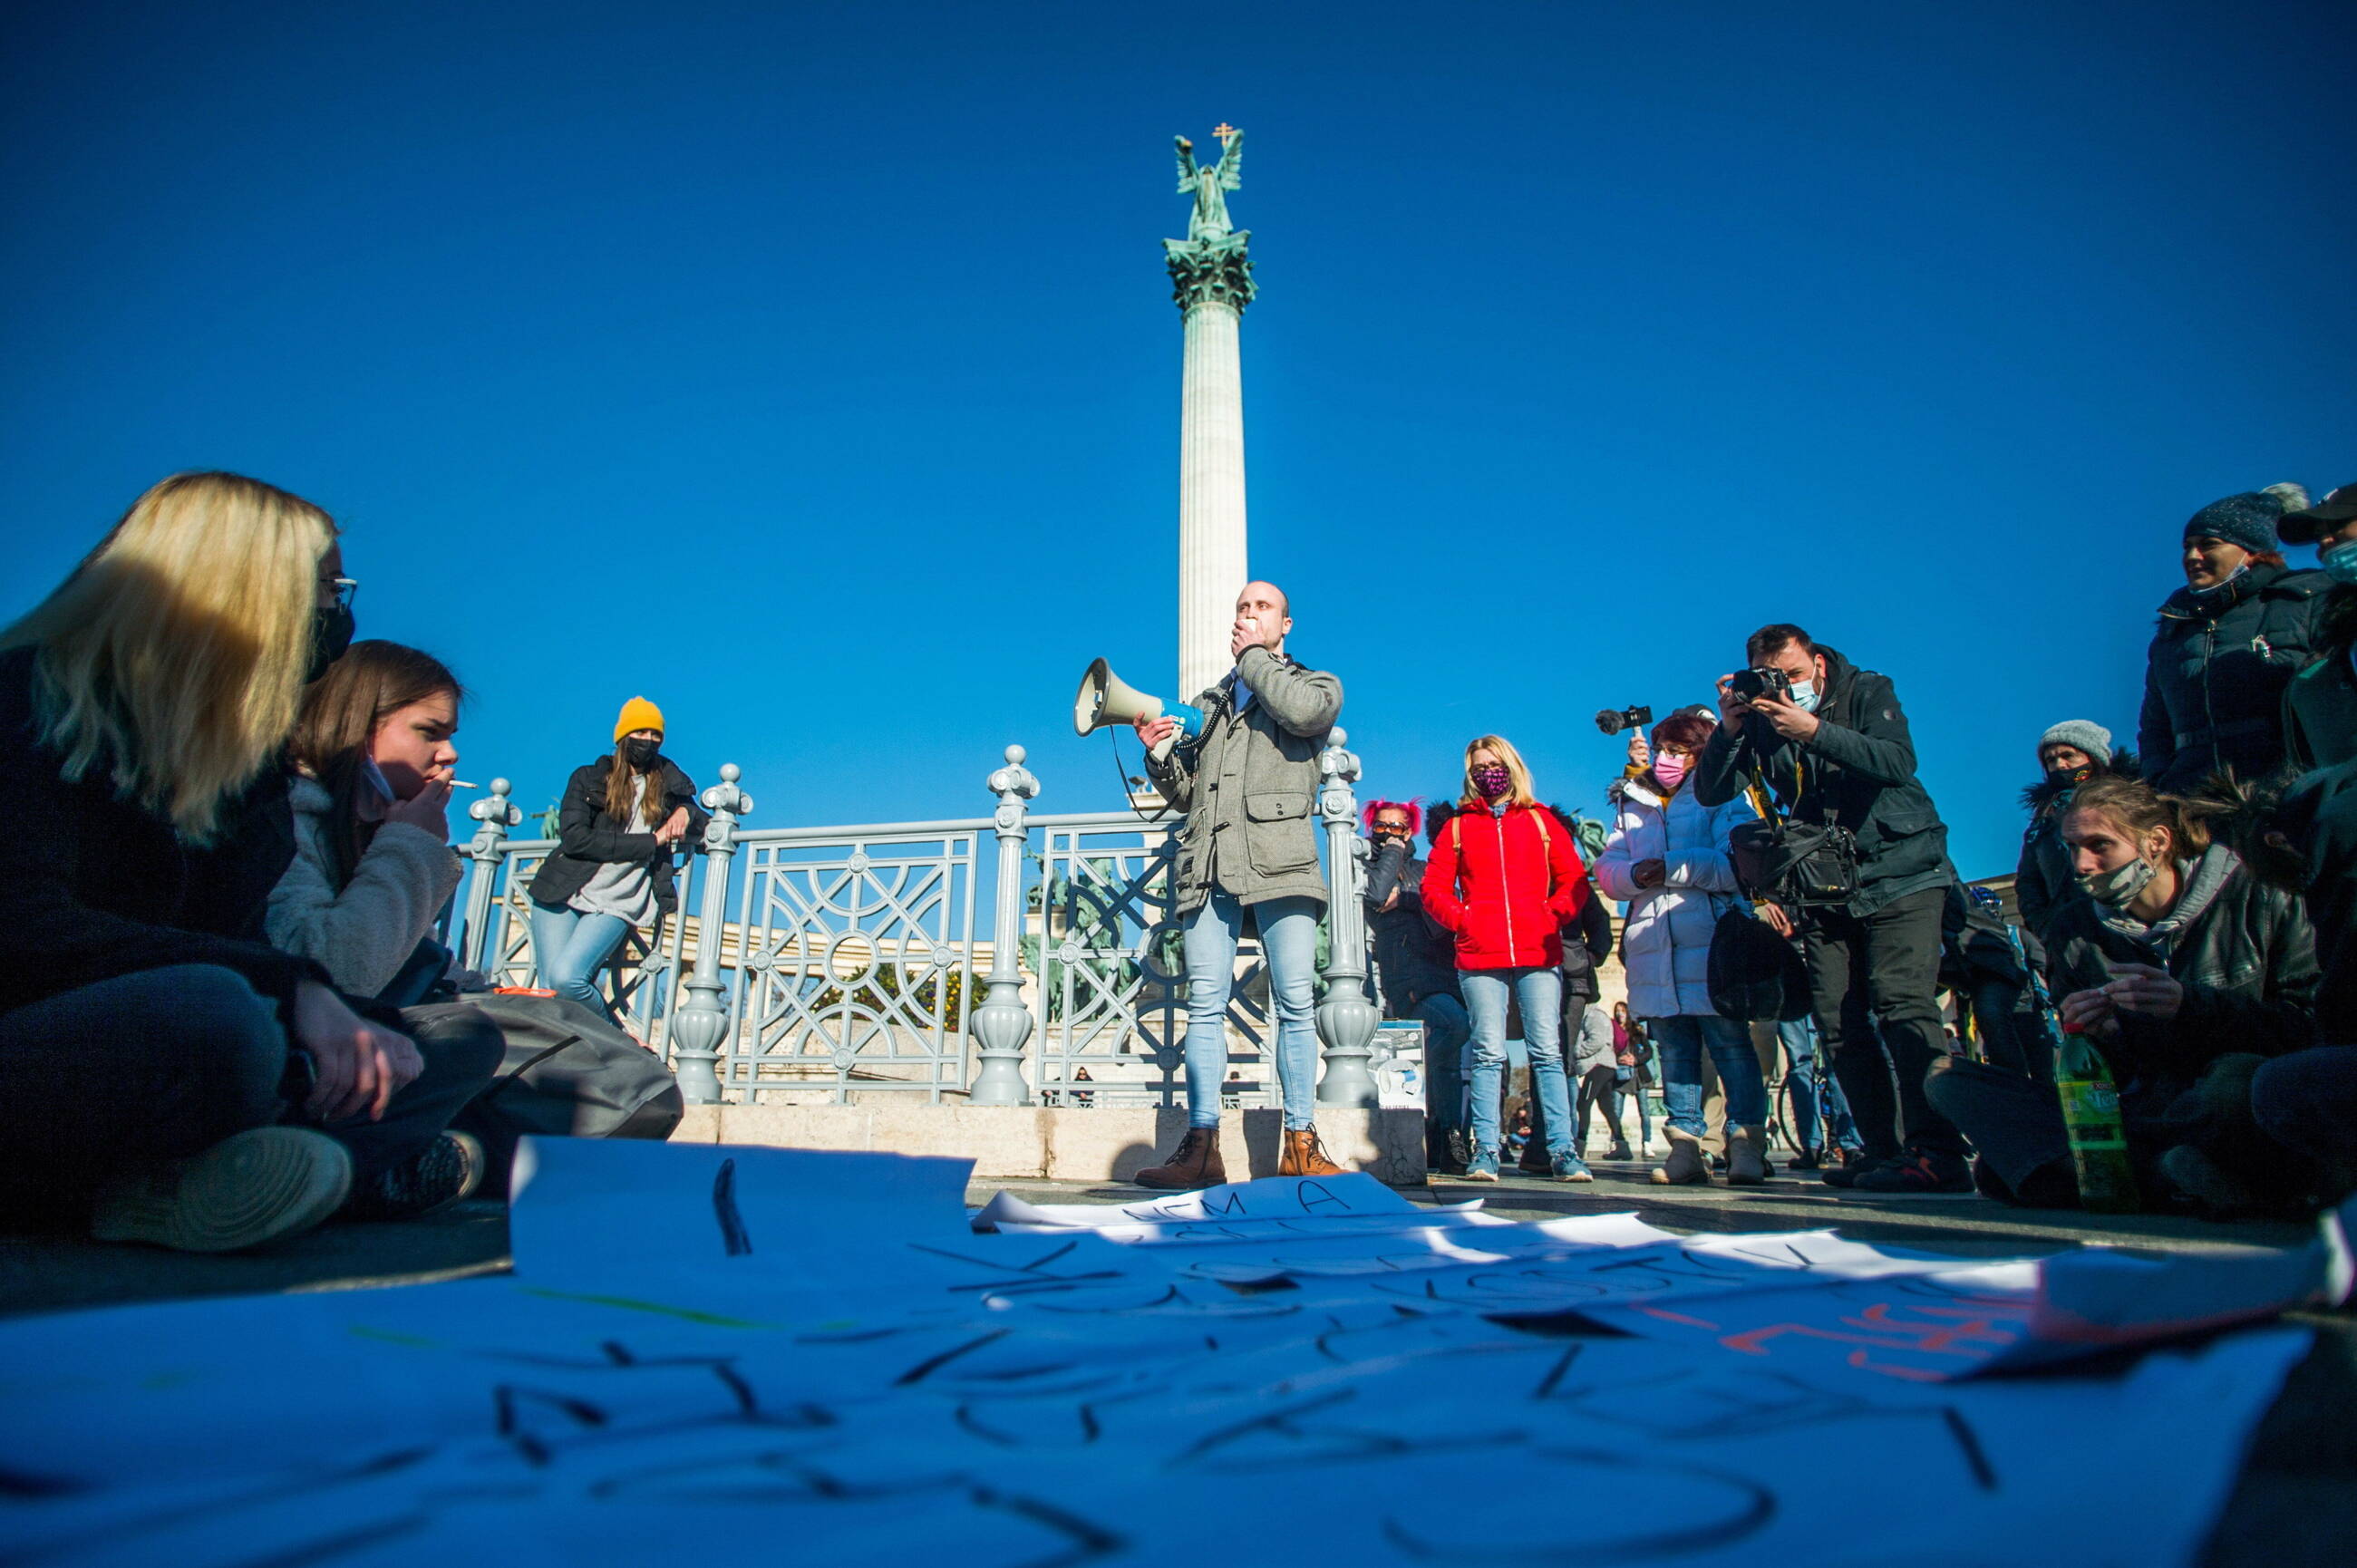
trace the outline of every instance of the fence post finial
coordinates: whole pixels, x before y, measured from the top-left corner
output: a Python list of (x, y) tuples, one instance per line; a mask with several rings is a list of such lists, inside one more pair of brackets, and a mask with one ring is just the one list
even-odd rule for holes
[(1023, 938), (1022, 855), (1028, 842), (1027, 801), (1039, 794), (1039, 780), (1024, 766), (1026, 748), (1010, 744), (1004, 752), (1005, 766), (990, 773), (985, 787), (999, 798), (993, 822), (999, 847), (992, 962), (985, 997), (970, 1015), (969, 1028), (977, 1045), (980, 1064), (969, 1094), (969, 1104), (1020, 1106), (1031, 1102), (1023, 1072), (1023, 1050), (1034, 1026), (1030, 1012), (1023, 1004), (1018, 956)]
[(490, 939), (490, 913), (508, 830), (522, 822), (522, 810), (510, 801), (511, 780), (494, 777), (490, 785), (490, 795), (469, 804), (467, 814), (479, 824), (466, 852), (471, 862), (459, 947), (463, 966), (488, 972), (485, 950)]
[(729, 868), (735, 854), (737, 818), (753, 811), (754, 800), (737, 787), (741, 771), (733, 762), (720, 768), (721, 782), (704, 790), (699, 801), (712, 814), (704, 835), (705, 862), (699, 873), (701, 896), (694, 966), (683, 987), (687, 996), (673, 1021), (670, 1037), (673, 1063), (684, 1101), (693, 1104), (720, 1104), (722, 1090), (716, 1069), (729, 1023), (720, 971)]
[(1365, 921), (1361, 900), (1363, 870), (1357, 854), (1357, 808), (1352, 784), (1361, 775), (1361, 760), (1345, 747), (1348, 733), (1337, 725), (1317, 760), (1323, 780), (1318, 802), (1328, 838), (1326, 869), (1329, 884), (1329, 961), (1323, 973), (1327, 993), (1316, 1014), (1317, 1030), (1322, 1045), (1325, 1070), (1316, 1094), (1318, 1103), (1375, 1109), (1379, 1100), (1368, 1063), (1380, 1015), (1368, 993)]

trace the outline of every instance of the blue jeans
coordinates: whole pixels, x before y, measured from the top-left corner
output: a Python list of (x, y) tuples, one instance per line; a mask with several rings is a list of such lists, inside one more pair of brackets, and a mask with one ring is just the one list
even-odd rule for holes
[(1569, 1156), (1573, 1154), (1571, 1109), (1560, 1045), (1561, 973), (1555, 967), (1544, 966), (1459, 972), (1459, 982), (1470, 1020), (1470, 1075), (1472, 1142), (1476, 1151), (1495, 1151), (1500, 1145), (1500, 1100), (1507, 1060), (1505, 1043), (1510, 989), (1521, 1004), (1533, 1086), (1544, 1121), (1550, 1155)]
[(1466, 1089), (1463, 1052), (1471, 1026), (1464, 1004), (1458, 997), (1443, 993), (1420, 999), (1412, 1010), (1412, 1015), (1423, 1022), (1426, 1085), (1426, 1121), (1441, 1128), (1457, 1128), (1464, 1126)]
[[(1817, 1040), (1813, 1020), (1804, 1019), (1779, 1023), (1778, 1033), (1785, 1053), (1795, 1121), (1800, 1124), (1791, 1130), (1804, 1149), (1819, 1149), (1824, 1133), (1817, 1091)], [(1824, 1079), (1826, 1094), (1823, 1107), (1832, 1119), (1834, 1142), (1844, 1150), (1859, 1151), (1864, 1147), (1837, 1079), (1828, 1070)]]
[(540, 984), (585, 1005), (610, 1022), (614, 1016), (597, 983), (597, 976), (630, 929), (630, 922), (611, 914), (587, 914), (566, 908), (550, 908), (534, 902), (531, 911), (531, 932)]
[(1706, 1047), (1717, 1068), (1727, 1100), (1727, 1121), (1730, 1126), (1760, 1126), (1766, 1122), (1766, 1093), (1760, 1067), (1746, 1027), (1715, 1014), (1707, 1015), (1682, 1015), (1644, 1020), (1658, 1051), (1668, 1126), (1700, 1138), (1706, 1133), (1701, 1077), (1702, 1054)]
[[(1314, 985), (1318, 905), (1313, 898), (1295, 897), (1266, 900), (1253, 907), (1269, 973), (1275, 1019), (1275, 1060), (1286, 1131), (1311, 1129), (1318, 1059), (1314, 1015)], [(1232, 984), (1243, 909), (1234, 895), (1215, 888), (1185, 928), (1188, 1024), (1184, 1049), (1190, 1126), (1208, 1129), (1219, 1124), (1222, 1087), (1227, 1069), (1226, 1015)]]

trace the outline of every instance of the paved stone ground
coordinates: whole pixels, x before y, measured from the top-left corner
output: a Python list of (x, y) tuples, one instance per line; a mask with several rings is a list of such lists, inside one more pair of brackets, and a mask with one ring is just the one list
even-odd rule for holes
[[(1480, 1197), (1491, 1211), (1516, 1219), (1633, 1210), (1649, 1222), (1679, 1233), (1836, 1229), (1848, 1239), (1978, 1256), (2036, 1255), (2089, 1243), (2165, 1252), (2296, 1245), (2312, 1233), (2298, 1224), (2222, 1226), (2166, 1217), (2103, 1217), (2007, 1208), (1980, 1198), (1913, 1199), (1839, 1195), (1812, 1180), (1781, 1177), (1758, 1189), (1652, 1187), (1642, 1164), (1599, 1164), (1594, 1185), (1558, 1184), (1510, 1176), (1495, 1187), (1440, 1179), (1410, 1197), (1440, 1203)], [(0, 1238), (0, 1316), (176, 1297), (361, 1288), (436, 1282), (503, 1271), (510, 1265), (504, 1208), (498, 1203), (469, 1203), (423, 1222), (332, 1226), (260, 1255), (204, 1258), (45, 1238)], [(2315, 1351), (2298, 1368), (2259, 1431), (2234, 1495), (2203, 1560), (2204, 1568), (2342, 1568), (2357, 1552), (2357, 1316), (2345, 1311), (2300, 1318), (2320, 1331)], [(1002, 1187), (1039, 1202), (1135, 1201), (1142, 1189), (1124, 1185), (1015, 1181), (976, 1184), (967, 1199), (978, 1205)], [(2129, 1499), (2090, 1498), (2092, 1508)]]

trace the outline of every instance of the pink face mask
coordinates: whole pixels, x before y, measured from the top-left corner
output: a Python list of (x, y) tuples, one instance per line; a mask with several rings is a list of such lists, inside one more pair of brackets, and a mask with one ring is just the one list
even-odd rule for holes
[(1657, 779), (1667, 788), (1676, 789), (1687, 774), (1689, 764), (1685, 757), (1665, 754), (1656, 759), (1652, 770)]

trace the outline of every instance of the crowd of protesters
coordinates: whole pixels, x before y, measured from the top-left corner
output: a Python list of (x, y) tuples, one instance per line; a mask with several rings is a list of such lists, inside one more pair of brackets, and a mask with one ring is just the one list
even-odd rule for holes
[[(2072, 1206), (2080, 1192), (2055, 1075), (2114, 1083), (2141, 1203), (2223, 1218), (2298, 1212), (2357, 1182), (2357, 485), (2312, 505), (2298, 486), (2276, 485), (2201, 508), (2180, 536), (2183, 582), (2158, 608), (2134, 751), (2093, 721), (2068, 718), (2039, 730), (2016, 886), (2018, 918), (1958, 877), (1894, 682), (1788, 623), (1760, 628), (1711, 707), (1680, 710), (1631, 740), (1629, 767), (1606, 790), (1610, 826), (1590, 866), (1574, 851), (1576, 813), (1537, 806), (1519, 756), (1494, 735), (1469, 745), (1462, 786), (1445, 805), (1374, 801), (1369, 908), (1389, 1012), (1426, 1022), (1430, 1165), (1477, 1180), (1497, 1179), (1501, 997), (1515, 989), (1532, 1073), (1525, 1172), (1587, 1180), (1587, 1085), (1660, 1088), (1667, 1125), (1655, 1183), (1755, 1185), (1769, 1178), (1767, 1027), (1784, 1049), (1791, 1165), (1839, 1189)], [(1608, 950), (1585, 927), (1605, 897), (1619, 904), (1627, 999), (1608, 1016), (1566, 984)], [(1584, 1088), (1575, 1135), (1547, 1141), (1566, 1078)], [(1716, 1079), (1724, 1133), (1706, 1127), (1706, 1080)], [(1610, 1159), (1629, 1157), (1615, 1097)], [(2319, 569), (2295, 568), (2284, 551), (2313, 546)], [(1415, 857), (1419, 819), (1433, 853)]]
[[(1597, 1112), (1624, 1161), (1628, 1101), (1651, 1153), (1650, 1089), (1666, 1112), (1657, 1183), (1757, 1185), (1773, 1177), (1767, 1055), (1784, 1052), (1792, 1165), (1837, 1188), (2066, 1205), (2080, 1196), (2055, 1075), (2114, 1081), (2141, 1200), (2221, 1217), (2298, 1211), (2357, 1184), (2357, 485), (2316, 504), (2285, 485), (2203, 507), (2182, 533), (2183, 585), (2159, 607), (2134, 756), (2086, 719), (2040, 728), (2018, 879), (2020, 923), (1960, 884), (1894, 682), (1790, 623), (1761, 627), (1710, 704), (1678, 711), (1633, 740), (1602, 824), (1542, 802), (1517, 747), (1494, 733), (1472, 738), (1444, 802), (1371, 804), (1365, 896), (1385, 1011), (1424, 1025), (1431, 1166), (1495, 1182), (1509, 1151), (1529, 1175), (1582, 1183)], [(544, 993), (490, 998), (434, 936), (457, 877), (447, 827), (464, 689), (436, 659), (390, 641), (359, 641), (339, 529), (320, 508), (253, 478), (197, 472), (150, 489), (55, 591), (0, 635), (0, 1219), (197, 1251), (252, 1247), (340, 1216), (410, 1219), (500, 1184), (519, 1127), (663, 1137), (679, 1114), (667, 1073), (617, 1028), (595, 979), (633, 932), (675, 908), (674, 864), (704, 830), (694, 783), (663, 756), (663, 714), (641, 697), (622, 705), (608, 750), (574, 773), (530, 897)], [(1256, 581), (1238, 596), (1229, 675), (1197, 699), (1190, 734), (1170, 717), (1137, 720), (1157, 788), (1181, 811), (1173, 908), (1186, 938), (1188, 1131), (1141, 1184), (1187, 1189), (1226, 1179), (1219, 1136), (1235, 947), (1249, 926), (1267, 954), (1284, 1114), (1282, 1175), (1336, 1174), (1313, 1118), (1315, 952), (1326, 892), (1314, 823), (1318, 754), (1342, 709), (1341, 682), (1291, 658), (1286, 595)], [(1617, 902), (1628, 999), (1605, 1011), (1600, 976), (1616, 934), (1604, 900)], [(1522, 1040), (1530, 1092), (1509, 1104), (1510, 1041)], [(2317, 549), (2319, 570), (2293, 569), (2285, 547)], [(1724, 1128), (1709, 1151), (1711, 1079)]]

